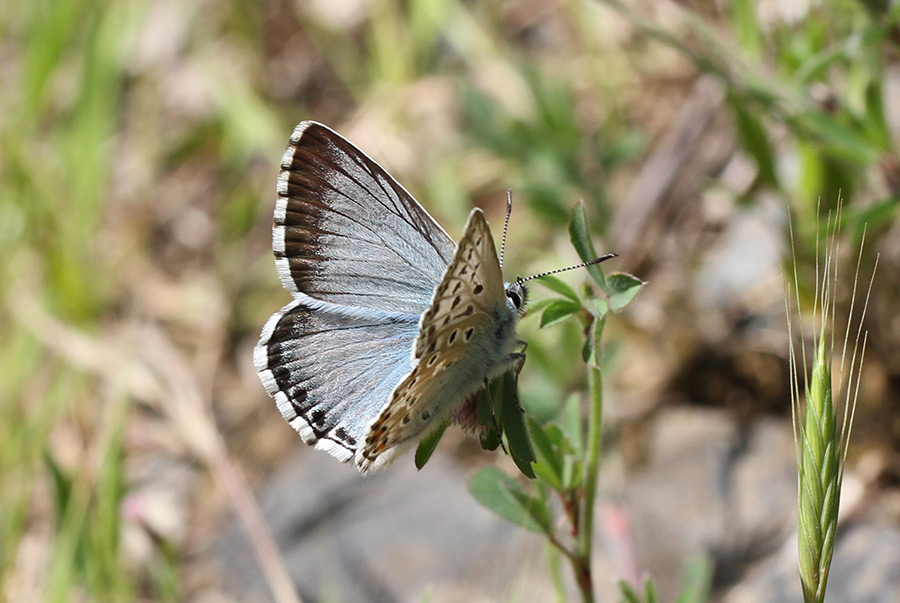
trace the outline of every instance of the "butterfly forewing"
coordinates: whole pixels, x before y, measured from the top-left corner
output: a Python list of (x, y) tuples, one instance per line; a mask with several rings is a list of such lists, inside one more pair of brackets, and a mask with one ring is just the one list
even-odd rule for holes
[(508, 368), (511, 360), (510, 352), (515, 340), (514, 332), (516, 313), (507, 303), (497, 255), (488, 225), (481, 210), (475, 209), (471, 214), (454, 259), (437, 289), (431, 307), (423, 315), (415, 347), (412, 372), (395, 388), (389, 403), (366, 432), (364, 444), (357, 452), (356, 461), (360, 469), (365, 472), (387, 465), (412, 442), (438, 425), (487, 379)]
[(280, 275), (285, 288), (328, 302), (356, 307), (421, 314), (430, 304), (433, 291), (454, 253), (453, 241), (416, 200), (381, 167), (344, 138), (325, 126), (314, 122), (303, 122), (297, 126), (282, 160), (273, 233), (273, 246)]

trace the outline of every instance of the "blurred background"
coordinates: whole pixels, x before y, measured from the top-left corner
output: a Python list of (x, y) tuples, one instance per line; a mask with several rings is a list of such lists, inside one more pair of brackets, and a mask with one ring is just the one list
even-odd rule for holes
[[(551, 601), (553, 575), (542, 544), (479, 507), (466, 492), (466, 476), (483, 464), (510, 465), (458, 434), (448, 433), (429, 466), (417, 475), (409, 457), (371, 480), (302, 444), (265, 394), (252, 366), (252, 349), (267, 317), (290, 299), (276, 277), (269, 238), (279, 160), (294, 124), (306, 118), (328, 123), (381, 163), (457, 238), (471, 206), (484, 207), (497, 233), (511, 188), (514, 205), (507, 254), (508, 279), (576, 262), (565, 228), (573, 204), (584, 200), (598, 251), (621, 254), (606, 269), (627, 271), (648, 282), (635, 302), (606, 326), (606, 418), (597, 551), (598, 592), (612, 600), (616, 580), (653, 576), (666, 600), (673, 600), (691, 572), (708, 575), (714, 601), (797, 601), (794, 461), (783, 270), (791, 271), (788, 216), (792, 217), (801, 308), (809, 319), (815, 287), (817, 220), (843, 202), (836, 324), (839, 338), (847, 322), (858, 248), (866, 230), (859, 277), (864, 289), (881, 253), (865, 324), (869, 337), (847, 470), (832, 589), (835, 601), (896, 601), (900, 596), (900, 161), (900, 8), (889, 0), (723, 2), (379, 0), (40, 1), (4, 3), (0, 11), (0, 595), (7, 600), (287, 600), (290, 583), (308, 601)], [(530, 354), (519, 384), (527, 410), (541, 420), (551, 419), (566, 400), (583, 394), (582, 336), (576, 323), (539, 330), (532, 316), (520, 328)], [(565, 280), (580, 285), (586, 276), (573, 271)], [(550, 292), (534, 283), (532, 300)]]

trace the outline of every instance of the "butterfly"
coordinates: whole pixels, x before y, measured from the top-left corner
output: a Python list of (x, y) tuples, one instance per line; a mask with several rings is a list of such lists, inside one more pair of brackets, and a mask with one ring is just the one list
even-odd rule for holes
[(266, 322), (254, 352), (254, 363), (262, 383), (289, 424), (309, 443), (345, 462), (352, 460), (363, 474), (385, 467), (414, 443), (443, 424), (491, 379), (514, 368), (524, 357), (515, 329), (527, 297), (521, 280), (504, 284), (498, 253), (483, 211), (473, 208), (458, 244), (388, 172), (338, 133), (321, 124), (306, 120), (295, 128), (281, 162), (274, 215), (273, 248), (280, 281), (294, 298)]

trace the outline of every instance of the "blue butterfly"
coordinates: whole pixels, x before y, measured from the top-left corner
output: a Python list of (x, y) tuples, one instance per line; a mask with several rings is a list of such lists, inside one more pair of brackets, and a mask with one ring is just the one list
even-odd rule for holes
[(305, 441), (345, 462), (353, 459), (363, 474), (386, 466), (415, 442), (440, 426), (490, 379), (513, 368), (523, 358), (515, 332), (517, 320), (524, 307), (526, 292), (521, 280), (505, 285), (493, 238), (482, 210), (472, 209), (459, 245), (392, 176), (347, 140), (321, 123), (301, 122), (295, 129), (281, 163), (274, 216), (273, 247), (279, 277), (294, 299), (267, 321), (253, 355), (257, 373), (284, 417)]

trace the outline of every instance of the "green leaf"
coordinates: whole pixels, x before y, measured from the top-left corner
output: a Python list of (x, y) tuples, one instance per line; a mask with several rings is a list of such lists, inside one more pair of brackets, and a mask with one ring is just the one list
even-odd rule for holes
[(73, 489), (73, 480), (67, 475), (62, 470), (49, 453), (45, 451), (44, 456), (44, 460), (47, 467), (52, 478), (51, 482), (54, 487), (57, 515), (60, 519), (66, 514)]
[[(476, 407), (477, 421), (481, 428), (481, 445), (483, 450), (494, 451), (500, 447), (501, 434), (497, 432), (497, 425), (503, 430), (503, 414), (504, 406), (502, 402), (505, 393), (502, 387), (501, 380), (496, 379), (490, 383), (491, 392), (491, 398), (488, 398), (488, 392), (483, 387), (479, 393)], [(492, 399), (494, 404), (492, 409)]]
[(709, 558), (702, 554), (688, 560), (684, 571), (684, 575), (683, 579), (684, 587), (676, 602), (678, 603), (707, 603), (710, 599), (710, 593), (713, 573), (712, 562)]
[(544, 484), (555, 491), (558, 491), (563, 489), (562, 483), (559, 478), (546, 463), (543, 462), (539, 459), (532, 467), (538, 483)]
[(550, 275), (546, 275), (537, 279), (537, 282), (545, 286), (555, 292), (563, 296), (576, 303), (580, 303), (579, 297), (573, 289), (567, 284), (555, 276)]
[(590, 298), (584, 306), (594, 317), (601, 318), (607, 314), (609, 310), (609, 305), (605, 300), (598, 298)]
[[(541, 476), (544, 481), (554, 489), (558, 491), (572, 491), (581, 487), (583, 475), (581, 458), (582, 453), (575, 449), (559, 424), (551, 423), (542, 428), (537, 422), (530, 421), (529, 428), (535, 448), (538, 454), (538, 460), (535, 466), (535, 473)], [(575, 416), (574, 420), (580, 422), (580, 418)], [(572, 430), (580, 431), (580, 427)]]
[(502, 411), (503, 422), (501, 426), (505, 433), (510, 454), (513, 460), (522, 473), (531, 479), (535, 479), (535, 473), (531, 465), (537, 460), (526, 424), (525, 417), (517, 398), (515, 375), (510, 372), (505, 374), (502, 379), (503, 384)]
[(483, 450), (491, 452), (496, 451), (500, 446), (500, 438), (496, 430), (492, 426), (491, 428), (483, 430), (480, 440), (480, 444)]
[(900, 214), (900, 198), (893, 197), (884, 200), (874, 201), (864, 207), (850, 208), (845, 208), (843, 215), (842, 228), (846, 225), (853, 227), (856, 232), (857, 241), (866, 225), (871, 229), (893, 220)]
[(558, 300), (545, 308), (541, 316), (540, 325), (543, 328), (557, 323), (565, 319), (569, 316), (581, 310), (581, 305), (567, 300)]
[(557, 297), (546, 297), (528, 303), (526, 307), (528, 316), (535, 315), (548, 306), (556, 302), (568, 302), (568, 299)]
[[(591, 239), (589, 235), (589, 229), (584, 210), (584, 206), (583, 202), (579, 202), (573, 207), (569, 224), (569, 231), (570, 239), (579, 256), (584, 262), (588, 262), (598, 257)], [(586, 266), (589, 273), (598, 285), (605, 290), (605, 280), (602, 272), (597, 265)]]
[(619, 580), (619, 585), (623, 598), (622, 600), (628, 603), (656, 603), (658, 599), (655, 585), (650, 578), (646, 578), (644, 584), (644, 598), (642, 599), (633, 587), (623, 580)]
[(449, 424), (445, 422), (436, 429), (424, 437), (418, 444), (415, 455), (415, 464), (417, 469), (421, 470), (430, 458), (437, 446)]
[(628, 306), (642, 288), (646, 283), (637, 278), (632, 275), (624, 273), (614, 273), (607, 278), (607, 291), (609, 294), (609, 305), (612, 310), (617, 312)]
[(555, 490), (560, 490), (562, 486), (562, 462), (559, 451), (559, 446), (554, 445), (547, 433), (537, 422), (529, 417), (528, 422), (533, 444), (537, 453), (537, 462), (534, 468), (536, 473)]
[(736, 117), (737, 128), (745, 150), (754, 158), (758, 169), (758, 178), (761, 182), (773, 186), (778, 186), (774, 155), (765, 128), (760, 120), (754, 115), (744, 109), (740, 100), (732, 98), (731, 105)]
[(620, 580), (618, 583), (623, 597), (622, 601), (629, 603), (641, 603), (640, 598), (631, 586), (624, 580)]
[(791, 121), (792, 125), (800, 129), (801, 133), (818, 138), (820, 143), (826, 146), (831, 153), (859, 165), (870, 165), (876, 163), (882, 154), (882, 150), (873, 145), (854, 129), (843, 124), (829, 115), (821, 111), (811, 111), (799, 115)]
[(645, 599), (646, 603), (655, 603), (658, 599), (655, 584), (649, 577), (645, 579)]
[(883, 103), (884, 96), (882, 83), (880, 79), (874, 79), (866, 85), (865, 95), (866, 107), (864, 124), (867, 137), (877, 146), (884, 149), (890, 149), (891, 143), (891, 137), (890, 128), (887, 123), (885, 109)]
[(585, 363), (590, 363), (592, 358), (594, 354), (594, 337), (587, 337), (582, 348), (582, 358)]
[[(491, 397), (494, 407), (494, 417), (491, 411), (491, 405), (485, 391), (481, 392), (477, 405), (477, 420), (482, 429), (481, 444), (483, 449), (493, 451), (499, 447), (501, 435), (505, 434), (509, 454), (524, 475), (532, 480), (536, 477), (531, 465), (535, 462), (535, 455), (531, 443), (531, 439), (525, 424), (525, 415), (519, 403), (516, 388), (517, 381), (513, 372), (508, 372), (491, 382)], [(502, 433), (497, 432), (498, 425)]]
[(542, 501), (527, 494), (518, 482), (496, 467), (483, 467), (469, 479), (469, 489), (475, 499), (484, 506), (514, 524), (535, 532), (548, 534), (553, 531), (549, 509)]
[(762, 38), (756, 14), (756, 3), (751, 0), (736, 0), (733, 4), (733, 25), (736, 32), (738, 41), (740, 46), (748, 57), (758, 59), (762, 54)]

